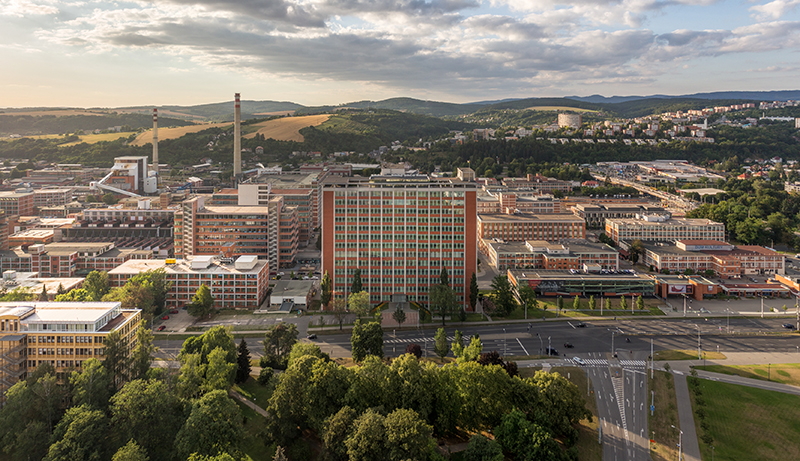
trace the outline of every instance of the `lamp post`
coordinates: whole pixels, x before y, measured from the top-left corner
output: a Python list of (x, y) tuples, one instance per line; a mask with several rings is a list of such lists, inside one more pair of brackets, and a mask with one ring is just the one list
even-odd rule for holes
[(552, 351), (551, 344), (551, 336), (548, 336), (548, 355), (550, 355)]
[(612, 330), (612, 357), (616, 356), (615, 355), (614, 340), (615, 331)]
[(504, 358), (507, 354), (507, 343), (506, 334), (506, 330), (507, 329), (503, 328), (504, 336)]
[(671, 427), (679, 430), (679, 442), (678, 446), (679, 450), (679, 455), (678, 460), (680, 461), (682, 458), (682, 433), (684, 432), (672, 424)]
[(698, 360), (702, 359), (701, 340), (701, 331), (699, 325), (694, 325), (697, 327), (698, 331)]
[(537, 332), (536, 334), (537, 336), (540, 340), (540, 345), (539, 354), (542, 355), (543, 347), (543, 341), (539, 333)]

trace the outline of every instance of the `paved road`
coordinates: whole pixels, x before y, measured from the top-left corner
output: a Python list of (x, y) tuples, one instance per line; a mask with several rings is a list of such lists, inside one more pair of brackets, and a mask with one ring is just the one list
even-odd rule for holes
[(685, 375), (681, 374), (674, 374), (675, 390), (679, 416), (679, 426), (682, 433), (679, 439), (682, 445), (683, 457), (685, 461), (699, 461), (701, 460), (698, 440), (694, 420), (687, 380)]

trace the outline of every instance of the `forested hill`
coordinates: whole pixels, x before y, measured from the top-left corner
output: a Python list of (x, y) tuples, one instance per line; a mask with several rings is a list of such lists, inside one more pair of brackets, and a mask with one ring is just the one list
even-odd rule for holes
[[(16, 115), (11, 113), (0, 115), (0, 136), (7, 136), (13, 134), (25, 135), (74, 133), (80, 130), (86, 131), (103, 130), (117, 126), (127, 127), (121, 131), (134, 131), (138, 129), (152, 127), (152, 114), (122, 114), (112, 113), (100, 115), (66, 115), (62, 116), (50, 115)], [(181, 126), (192, 125), (189, 121), (161, 116), (158, 124), (163, 127), (172, 126)]]

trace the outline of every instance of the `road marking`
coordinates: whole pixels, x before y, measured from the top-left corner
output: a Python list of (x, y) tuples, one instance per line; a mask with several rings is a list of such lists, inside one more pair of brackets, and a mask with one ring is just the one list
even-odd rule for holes
[(568, 321), (567, 323), (574, 329), (576, 329), (576, 328), (575, 326), (571, 324), (572, 323)]
[(516, 338), (517, 341), (523, 350), (525, 354), (525, 355), (529, 355), (528, 352), (524, 346), (521, 342), (519, 338)]

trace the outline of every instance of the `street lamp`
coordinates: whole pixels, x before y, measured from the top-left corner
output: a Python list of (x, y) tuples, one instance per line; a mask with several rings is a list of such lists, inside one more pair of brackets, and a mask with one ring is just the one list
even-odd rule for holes
[(507, 345), (506, 334), (506, 330), (507, 329), (503, 328), (504, 336), (504, 358), (507, 354)]
[(548, 336), (548, 355), (550, 355), (552, 351), (551, 344), (551, 336)]
[(679, 450), (679, 455), (678, 460), (680, 461), (682, 458), (682, 437), (683, 431), (673, 425), (671, 425), (671, 427), (679, 430), (679, 442), (678, 446)]
[(543, 341), (539, 333), (538, 332), (536, 333), (537, 337), (540, 339), (540, 347), (539, 351), (540, 355), (542, 355), (543, 347)]

